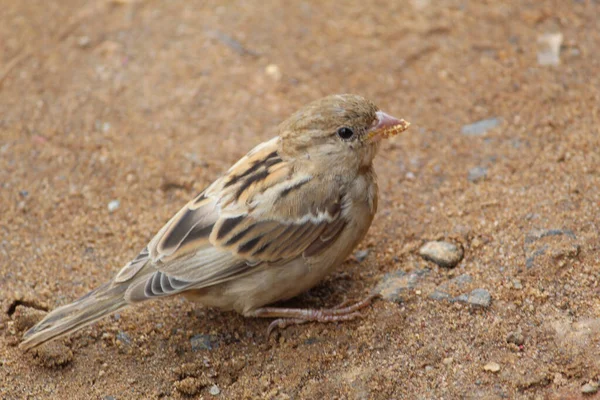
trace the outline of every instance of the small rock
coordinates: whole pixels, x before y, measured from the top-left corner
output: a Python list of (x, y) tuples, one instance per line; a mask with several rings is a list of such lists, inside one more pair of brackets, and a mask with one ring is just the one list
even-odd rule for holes
[(451, 299), (451, 296), (447, 293), (437, 290), (434, 291), (434, 292), (429, 295), (429, 298), (433, 300), (446, 300)]
[(485, 289), (478, 288), (473, 290), (467, 297), (466, 302), (474, 306), (489, 307), (491, 303), (491, 296), (489, 292)]
[(365, 249), (363, 250), (355, 251), (354, 256), (359, 263), (360, 263), (366, 259), (369, 253), (369, 249)]
[(483, 369), (486, 371), (494, 373), (498, 372), (500, 370), (500, 366), (498, 363), (494, 362), (490, 362), (486, 364)]
[(118, 400), (113, 396), (107, 395), (109, 396), (105, 396), (104, 395), (103, 400)]
[(120, 204), (120, 201), (118, 200), (113, 200), (108, 203), (108, 209), (111, 213), (115, 211), (119, 208)]
[(19, 192), (20, 196), (25, 197), (27, 197), (29, 194), (30, 193), (26, 190), (22, 190)]
[(513, 288), (517, 290), (522, 290), (523, 288), (523, 286), (521, 282), (517, 279), (514, 279), (512, 280)]
[(454, 360), (453, 359), (452, 357), (447, 357), (449, 358), (444, 358), (442, 361), (442, 362), (444, 365), (448, 365), (452, 364)]
[(193, 336), (190, 340), (192, 348), (192, 351), (207, 350), (211, 350), (214, 348), (218, 347), (218, 343), (216, 342), (217, 338), (212, 335), (202, 334), (198, 334)]
[(466, 274), (462, 274), (460, 275), (455, 277), (443, 284), (442, 286), (448, 287), (453, 286), (460, 288), (464, 287), (467, 284), (472, 282), (472, 278), (470, 275)]
[(593, 394), (597, 393), (599, 388), (598, 383), (594, 382), (590, 382), (582, 386), (581, 391), (584, 394)]
[(282, 75), (280, 68), (275, 64), (269, 64), (265, 69), (266, 74), (276, 81), (278, 81), (281, 79)]
[(525, 339), (522, 333), (518, 332), (511, 332), (507, 335), (506, 339), (507, 343), (511, 343), (516, 345), (519, 346), (523, 345), (525, 341)]
[(218, 386), (216, 385), (212, 385), (209, 390), (209, 393), (214, 396), (218, 396), (220, 394), (220, 390)]
[(91, 42), (90, 38), (87, 36), (82, 36), (78, 38), (77, 43), (81, 48), (85, 48), (89, 46)]
[(479, 182), (483, 180), (487, 177), (488, 170), (484, 167), (478, 166), (477, 167), (471, 168), (468, 173), (467, 179), (471, 182), (475, 183)]
[(563, 39), (563, 33), (549, 33), (538, 36), (537, 43), (538, 41), (538, 50), (537, 59), (539, 65), (548, 66), (555, 66), (560, 64), (560, 50)]
[(116, 340), (126, 345), (130, 345), (131, 344), (131, 340), (130, 336), (126, 333), (122, 331), (119, 331), (116, 336)]
[(495, 118), (492, 118), (481, 120), (471, 124), (465, 125), (461, 128), (461, 134), (468, 136), (479, 136), (483, 135), (488, 131), (500, 125), (502, 119), (493, 117)]
[(374, 290), (375, 293), (379, 293), (384, 300), (396, 302), (402, 302), (402, 294), (407, 290), (415, 288), (423, 276), (427, 274), (428, 270), (417, 270), (410, 273), (407, 273), (403, 271), (397, 271), (386, 274), (378, 284)]
[(463, 258), (463, 250), (461, 246), (458, 246), (452, 243), (441, 241), (433, 241), (427, 243), (419, 249), (419, 255), (425, 259), (433, 262), (442, 267), (449, 268), (455, 267)]

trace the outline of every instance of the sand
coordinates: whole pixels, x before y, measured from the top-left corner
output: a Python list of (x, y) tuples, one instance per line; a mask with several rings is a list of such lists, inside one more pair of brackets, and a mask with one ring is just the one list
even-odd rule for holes
[[(266, 398), (287, 399), (580, 398), (600, 380), (600, 167), (600, 63), (599, 2), (591, 0), (461, 1), (253, 2), (117, 0), (47, 2), (5, 0), (0, 2), (0, 355), (0, 399)], [(344, 92), (359, 93), (374, 100), (383, 110), (413, 123), (407, 132), (385, 143), (376, 164), (380, 185), (379, 211), (359, 253), (315, 289), (285, 304), (298, 307), (330, 307), (346, 299), (360, 299), (390, 274), (406, 278), (394, 301), (376, 300), (360, 320), (337, 324), (309, 324), (289, 328), (266, 338), (267, 321), (202, 308), (177, 297), (125, 310), (40, 350), (24, 353), (16, 346), (24, 330), (50, 309), (68, 303), (109, 279), (143, 247), (168, 218), (254, 145), (273, 136), (278, 123), (298, 107), (323, 95)], [(418, 255), (422, 245), (434, 239), (454, 243), (465, 251), (455, 268), (442, 268)], [(491, 303), (477, 306), (464, 301), (475, 290), (489, 294)]]

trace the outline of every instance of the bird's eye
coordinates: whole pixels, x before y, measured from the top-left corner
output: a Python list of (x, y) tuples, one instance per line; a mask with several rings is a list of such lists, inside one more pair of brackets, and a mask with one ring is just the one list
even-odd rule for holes
[(346, 127), (342, 127), (337, 130), (337, 135), (342, 139), (347, 140), (351, 139), (354, 135), (354, 131), (350, 128)]

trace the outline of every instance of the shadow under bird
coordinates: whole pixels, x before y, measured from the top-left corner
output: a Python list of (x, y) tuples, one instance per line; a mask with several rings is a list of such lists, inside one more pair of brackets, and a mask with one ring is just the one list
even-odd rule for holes
[(331, 271), (342, 263), (367, 233), (377, 208), (378, 189), (372, 163), (382, 139), (407, 130), (409, 123), (380, 111), (376, 105), (360, 96), (347, 94), (328, 96), (307, 105), (292, 115), (279, 126), (279, 136), (258, 145), (170, 219), (139, 254), (119, 271), (113, 279), (72, 303), (56, 309), (26, 333), (20, 347), (28, 349), (70, 333), (126, 306), (152, 299), (181, 294), (206, 306), (236, 311), (245, 316), (275, 318), (268, 329), (312, 321), (324, 322), (350, 320), (360, 315), (357, 310), (369, 305), (370, 297), (354, 304), (319, 310), (267, 307), (271, 303), (291, 298), (313, 287)]

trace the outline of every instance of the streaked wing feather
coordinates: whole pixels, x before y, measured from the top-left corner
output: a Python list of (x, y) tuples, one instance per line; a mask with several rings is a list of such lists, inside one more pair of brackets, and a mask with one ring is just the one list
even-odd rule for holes
[[(259, 146), (250, 152), (230, 169), (224, 177), (218, 180), (179, 211), (159, 232), (144, 251), (118, 274), (117, 279), (124, 281), (130, 279), (146, 265), (153, 267), (133, 281), (127, 291), (126, 296), (130, 301), (138, 301), (153, 297), (170, 295), (191, 288), (200, 288), (216, 284), (242, 275), (256, 268), (268, 268), (268, 264), (285, 262), (301, 256), (312, 257), (323, 251), (335, 240), (346, 225), (342, 213), (343, 197), (337, 192), (322, 191), (310, 176), (294, 174), (291, 166), (280, 158), (277, 152), (278, 140), (274, 139)], [(303, 194), (315, 190), (308, 202)]]

